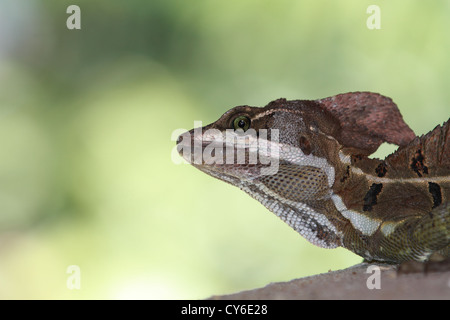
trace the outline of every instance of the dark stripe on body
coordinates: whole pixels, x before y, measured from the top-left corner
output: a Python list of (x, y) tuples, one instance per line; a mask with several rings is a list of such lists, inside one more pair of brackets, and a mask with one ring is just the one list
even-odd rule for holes
[(378, 195), (381, 191), (383, 186), (380, 182), (380, 184), (373, 183), (375, 184), (372, 184), (369, 190), (366, 194), (364, 198), (363, 212), (364, 211), (371, 211), (373, 206), (377, 204), (377, 197)]
[(431, 182), (428, 183), (429, 187), (429, 191), (433, 198), (433, 207), (431, 208), (435, 208), (439, 206), (442, 202), (442, 195), (440, 186), (438, 184)]

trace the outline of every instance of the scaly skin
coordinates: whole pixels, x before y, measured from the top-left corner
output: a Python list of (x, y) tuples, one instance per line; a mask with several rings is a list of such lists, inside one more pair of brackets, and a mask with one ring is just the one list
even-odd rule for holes
[[(239, 187), (260, 202), (312, 243), (325, 248), (344, 247), (368, 260), (395, 263), (406, 261), (427, 261), (434, 253), (450, 257), (450, 122), (437, 127), (425, 136), (417, 137), (404, 122), (397, 107), (390, 98), (368, 92), (355, 92), (313, 101), (277, 99), (263, 108), (241, 106), (231, 109), (215, 122), (205, 127), (194, 129), (180, 136), (177, 144), (180, 154), (197, 168), (212, 176)], [(399, 145), (399, 149), (384, 160), (368, 158), (384, 141)], [(234, 153), (222, 152), (223, 148)], [(188, 152), (193, 145), (194, 153)]]

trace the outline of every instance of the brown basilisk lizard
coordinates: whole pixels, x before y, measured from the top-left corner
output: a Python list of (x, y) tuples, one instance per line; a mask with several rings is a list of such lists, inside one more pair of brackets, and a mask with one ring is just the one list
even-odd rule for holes
[[(278, 99), (263, 107), (238, 106), (228, 111), (214, 123), (182, 134), (177, 141), (178, 152), (191, 164), (210, 175), (239, 187), (260, 202), (313, 244), (326, 248), (344, 247), (368, 260), (395, 263), (406, 261), (427, 261), (435, 253), (448, 259), (450, 252), (450, 121), (418, 138), (404, 121), (396, 105), (390, 98), (371, 92), (354, 92), (317, 100), (294, 100)], [(398, 150), (383, 160), (368, 158), (385, 141), (399, 146)]]

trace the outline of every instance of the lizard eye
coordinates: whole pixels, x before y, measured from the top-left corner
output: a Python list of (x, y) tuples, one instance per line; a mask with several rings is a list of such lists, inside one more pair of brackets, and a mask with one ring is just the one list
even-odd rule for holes
[(250, 120), (248, 117), (244, 116), (237, 116), (232, 122), (232, 123), (234, 130), (242, 129), (244, 132), (248, 130), (250, 126)]

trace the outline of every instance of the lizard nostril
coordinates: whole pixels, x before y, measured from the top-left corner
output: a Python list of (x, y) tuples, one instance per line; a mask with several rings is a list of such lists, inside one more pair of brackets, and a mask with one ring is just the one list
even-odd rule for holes
[(177, 146), (178, 145), (178, 143), (179, 145), (182, 140), (182, 135), (179, 135), (176, 141)]
[(186, 147), (184, 142), (183, 144), (183, 142), (185, 139), (189, 139), (190, 141), (189, 137), (185, 136), (188, 134), (186, 133), (182, 133), (184, 134), (179, 135), (176, 141), (176, 145), (178, 153), (182, 156), (183, 156), (183, 149)]

